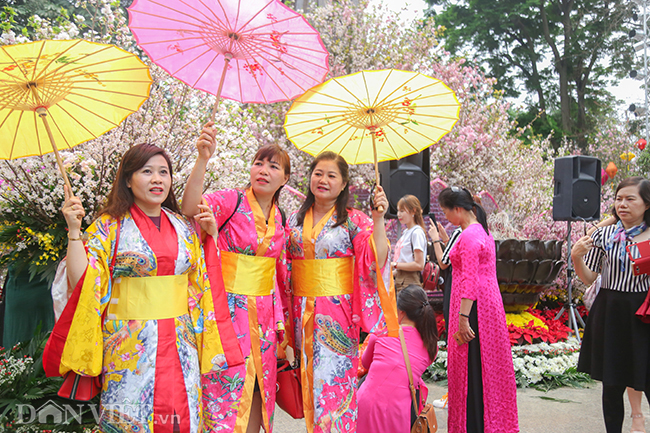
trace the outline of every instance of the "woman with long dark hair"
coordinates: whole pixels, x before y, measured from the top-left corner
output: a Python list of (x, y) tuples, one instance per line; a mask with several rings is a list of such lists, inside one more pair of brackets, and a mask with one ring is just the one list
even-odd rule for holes
[[(129, 149), (123, 157), (105, 207), (86, 231), (88, 238), (85, 248), (81, 238), (81, 219), (84, 215), (83, 203), (66, 189), (66, 200), (62, 210), (68, 226), (68, 246), (66, 266), (61, 269), (68, 276), (58, 279), (64, 287), (52, 289), (66, 291), (68, 283), (74, 291), (49, 340), (44, 357), (44, 365), (48, 376), (69, 373), (104, 377), (99, 424), (103, 431), (123, 431), (124, 427), (143, 432), (201, 432), (203, 427), (201, 393), (201, 374), (228, 366), (214, 315), (213, 302), (199, 238), (191, 225), (181, 216), (172, 189), (172, 164), (164, 150), (150, 144), (140, 144)], [(214, 222), (204, 206), (196, 219), (209, 234), (217, 234)]]
[(450, 433), (461, 432), (511, 433), (519, 431), (516, 398), (516, 384), (509, 338), (503, 304), (496, 276), (495, 242), (488, 230), (486, 213), (466, 188), (448, 187), (441, 191), (438, 200), (447, 220), (452, 224), (462, 228), (462, 232), (450, 254), (452, 269), (452, 284), (448, 333), (448, 396), (449, 404), (448, 427)]
[[(631, 177), (620, 182), (616, 190), (613, 213), (617, 224), (598, 228), (589, 236), (582, 237), (572, 248), (571, 255), (577, 275), (587, 285), (592, 284), (600, 272), (601, 288), (591, 308), (586, 326), (577, 369), (590, 374), (592, 378), (602, 381), (602, 403), (605, 425), (608, 433), (621, 433), (624, 415), (624, 395), (626, 386), (644, 392), (648, 399), (650, 388), (650, 324), (642, 322), (635, 314), (647, 296), (650, 285), (650, 278), (647, 274), (635, 275), (625, 247), (650, 240), (650, 182), (642, 177)], [(632, 417), (643, 418), (642, 413), (638, 412)]]
[[(357, 433), (391, 432), (396, 433), (409, 433), (411, 426), (411, 416), (412, 400), (406, 366), (399, 338), (385, 336), (381, 337), (370, 334), (367, 348), (362, 355), (362, 364), (368, 371), (367, 376), (358, 392), (358, 412), (359, 416)], [(422, 287), (418, 285), (408, 285), (397, 296), (397, 305), (398, 319), (403, 331), (413, 376), (414, 385), (418, 384), (421, 395), (425, 386), (420, 376), (436, 357), (438, 340), (435, 314)]]
[(203, 378), (206, 432), (231, 432), (236, 431), (259, 432), (262, 425), (267, 433), (272, 433), (276, 393), (277, 351), (284, 338), (284, 320), (283, 303), (286, 274), (286, 252), (285, 221), (277, 202), (280, 191), (289, 178), (291, 169), (288, 153), (275, 144), (268, 144), (259, 148), (251, 163), (249, 186), (242, 190), (230, 189), (202, 194), (206, 166), (216, 147), (212, 123), (207, 123), (197, 143), (198, 158), (186, 186), (182, 203), (183, 212), (190, 217), (199, 211), (198, 205), (204, 200), (213, 210), (217, 223), (221, 227), (217, 242), (219, 254), (213, 251), (214, 243), (210, 240), (205, 241), (206, 259), (211, 280), (223, 280), (227, 294), (229, 313), (237, 333), (238, 347), (245, 360), (244, 364), (231, 366), (227, 370), (207, 375)]
[(397, 294), (405, 287), (411, 284), (421, 285), (422, 281), (422, 271), (424, 268), (426, 256), (427, 241), (421, 205), (417, 197), (410, 195), (405, 195), (397, 202), (397, 216), (400, 223), (406, 226), (406, 230), (402, 234), (395, 247), (395, 259), (392, 264), (394, 272), (395, 289)]
[(360, 331), (371, 332), (386, 332), (387, 327), (394, 332), (398, 330), (394, 294), (390, 292), (391, 282), (390, 269), (387, 265), (388, 247), (383, 216), (389, 204), (380, 186), (375, 194), (372, 220), (360, 211), (348, 207), (349, 187), (348, 165), (342, 157), (332, 152), (322, 152), (309, 167), (309, 189), (305, 203), (289, 218), (290, 238), (288, 252), (292, 262), (291, 277), (293, 294), (295, 346), (300, 352), (303, 396), (307, 432), (356, 432), (358, 349)]

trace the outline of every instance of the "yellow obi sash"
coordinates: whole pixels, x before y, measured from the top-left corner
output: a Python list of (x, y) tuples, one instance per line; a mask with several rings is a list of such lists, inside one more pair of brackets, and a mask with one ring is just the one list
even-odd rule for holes
[(224, 282), (226, 292), (236, 294), (251, 296), (266, 296), (271, 294), (274, 284), (274, 278), (276, 263), (276, 259), (272, 257), (252, 256), (230, 252), (222, 251), (221, 255), (222, 271)]
[(348, 294), (352, 294), (354, 290), (354, 257), (347, 257), (345, 258), (292, 260), (292, 284), (293, 292), (294, 296), (311, 297), (333, 296)]
[(188, 274), (176, 275), (141, 277), (120, 277), (115, 279), (112, 290), (112, 294), (107, 311), (107, 320), (158, 320), (178, 317), (188, 313)]

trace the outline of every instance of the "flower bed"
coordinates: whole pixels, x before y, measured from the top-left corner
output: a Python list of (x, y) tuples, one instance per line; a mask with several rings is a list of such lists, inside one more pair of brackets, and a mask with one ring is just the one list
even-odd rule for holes
[(530, 344), (542, 342), (549, 343), (555, 343), (566, 340), (573, 331), (564, 324), (566, 315), (565, 313), (557, 320), (555, 320), (558, 310), (535, 310), (530, 308), (525, 311), (520, 313), (507, 313), (506, 318), (510, 339), (512, 345)]
[[(573, 331), (564, 324), (567, 323), (567, 315), (566, 310), (556, 321), (555, 319), (561, 307), (558, 307), (553, 309), (545, 308), (539, 310), (530, 308), (525, 311), (518, 313), (506, 313), (506, 320), (510, 337), (510, 341), (513, 346), (525, 344), (546, 343), (554, 343), (567, 340)], [(442, 314), (438, 312), (436, 316), (439, 339), (446, 340), (447, 336), (446, 324)], [(585, 320), (588, 313), (584, 306), (578, 306), (577, 311)]]
[[(576, 338), (571, 337), (565, 342), (531, 344), (512, 347), (513, 363), (518, 387), (532, 387), (542, 390), (548, 390), (563, 386), (581, 386), (592, 381), (587, 374), (576, 372), (580, 346)], [(445, 341), (440, 341), (438, 345), (439, 351), (435, 361), (427, 370), (423, 376), (427, 380), (439, 381), (447, 379), (447, 347)]]

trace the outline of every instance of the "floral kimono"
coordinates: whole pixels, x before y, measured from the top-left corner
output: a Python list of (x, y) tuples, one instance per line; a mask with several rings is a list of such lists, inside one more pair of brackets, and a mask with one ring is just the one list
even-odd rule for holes
[[(203, 428), (202, 416), (200, 376), (214, 369), (227, 368), (217, 325), (214, 319), (213, 303), (199, 239), (193, 229), (179, 216), (165, 209), (161, 212), (160, 229), (135, 205), (119, 222), (104, 214), (88, 228), (87, 254), (89, 263), (53, 331), (44, 354), (44, 367), (49, 376), (62, 375), (70, 371), (89, 376), (104, 375), (99, 426), (105, 432), (201, 432)], [(67, 290), (67, 278), (57, 278), (66, 287), (53, 287), (54, 291)], [(112, 257), (116, 253), (115, 264), (111, 278)]]
[(276, 392), (277, 346), (284, 336), (283, 292), (277, 282), (286, 280), (285, 233), (282, 215), (277, 207), (273, 206), (267, 223), (252, 190), (243, 191), (227, 190), (205, 195), (205, 199), (212, 208), (218, 225), (221, 229), (218, 238), (218, 251), (213, 251), (212, 245), (205, 243), (207, 265), (211, 276), (221, 273), (227, 294), (229, 310), (245, 363), (241, 365), (230, 366), (227, 370), (207, 375), (203, 379), (203, 401), (206, 412), (206, 432), (245, 432), (248, 424), (254, 390), (261, 390), (263, 425), (267, 433), (272, 431)]
[(337, 220), (334, 209), (313, 228), (312, 209), (306, 213), (303, 226), (297, 226), (297, 213), (293, 214), (289, 220), (290, 238), (288, 253), (291, 260), (295, 341), (295, 347), (300, 348), (303, 397), (306, 423), (308, 432), (355, 432), (357, 420), (357, 388), (358, 352), (360, 331), (397, 336), (396, 300), (389, 265), (381, 269), (382, 278), (377, 281), (377, 258), (372, 233), (372, 221), (360, 211), (350, 209), (347, 222), (332, 229)]

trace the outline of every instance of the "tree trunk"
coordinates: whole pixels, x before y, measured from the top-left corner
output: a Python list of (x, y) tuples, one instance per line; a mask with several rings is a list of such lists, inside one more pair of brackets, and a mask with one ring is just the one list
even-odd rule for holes
[(564, 32), (564, 47), (563, 54), (561, 54), (550, 32), (545, 0), (540, 0), (539, 4), (540, 12), (542, 19), (542, 27), (545, 40), (549, 45), (553, 53), (554, 59), (554, 67), (559, 76), (560, 110), (561, 108), (561, 123), (564, 134), (572, 138), (573, 134), (573, 128), (571, 116), (571, 98), (569, 86), (569, 78), (568, 63), (565, 58), (565, 55), (570, 52), (570, 43), (572, 32), (571, 19), (570, 15), (572, 8), (573, 0), (565, 0), (555, 6), (560, 7)]

